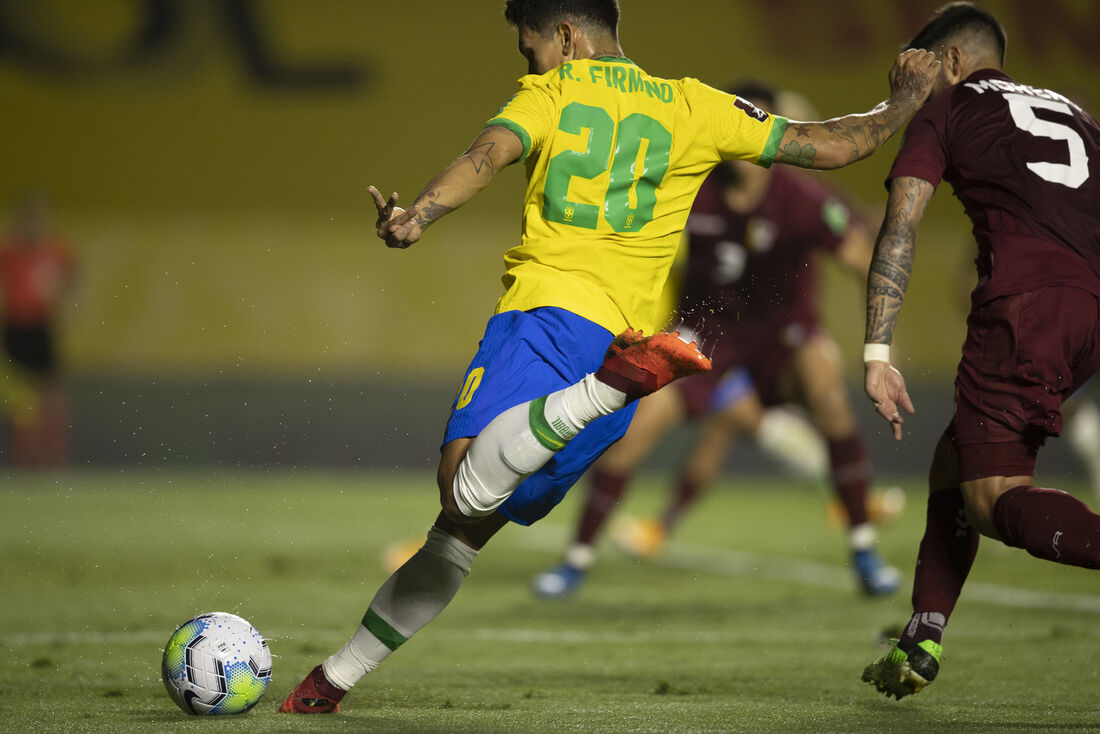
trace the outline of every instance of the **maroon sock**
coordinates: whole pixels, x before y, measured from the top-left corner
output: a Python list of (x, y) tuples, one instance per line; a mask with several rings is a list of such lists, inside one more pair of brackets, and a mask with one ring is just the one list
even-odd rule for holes
[(1092, 513), (1084, 503), (1060, 490), (1027, 486), (1017, 486), (1003, 493), (996, 501), (993, 511), (993, 519), (1002, 540), (1006, 545), (1023, 548), (1036, 557), (1061, 563), (1095, 569), (1100, 568), (1100, 515)]
[(588, 496), (579, 523), (576, 538), (578, 544), (592, 545), (607, 519), (618, 504), (631, 478), (629, 474), (623, 475), (614, 475), (593, 468), (591, 473)]
[(662, 517), (662, 523), (666, 532), (670, 532), (678, 522), (684, 511), (698, 499), (702, 488), (700, 483), (682, 475), (677, 478), (676, 490), (668, 507)]
[(868, 522), (867, 507), (867, 497), (870, 481), (870, 466), (866, 446), (862, 436), (858, 431), (846, 439), (827, 441), (834, 491), (845, 507), (851, 528)]
[(955, 605), (976, 555), (980, 534), (967, 522), (961, 491), (957, 488), (933, 491), (929, 496), (926, 515), (926, 528), (919, 547), (912, 598), (914, 613), (902, 636), (903, 642), (912, 644), (930, 638), (938, 643), (942, 641), (943, 628)]

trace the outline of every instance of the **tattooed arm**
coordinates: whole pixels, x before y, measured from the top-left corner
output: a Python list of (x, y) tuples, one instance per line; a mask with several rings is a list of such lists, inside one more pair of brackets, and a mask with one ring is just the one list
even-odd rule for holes
[[(889, 347), (912, 272), (916, 243), (916, 231), (935, 188), (932, 184), (916, 177), (898, 177), (891, 180), (887, 210), (876, 243), (867, 282), (866, 344)], [(892, 426), (895, 439), (900, 440), (902, 419), (899, 407), (910, 414), (914, 412), (902, 375), (886, 361), (865, 354), (865, 389), (876, 409)]]
[(849, 115), (822, 122), (790, 122), (779, 143), (775, 161), (805, 168), (829, 169), (842, 167), (868, 156), (905, 124), (928, 97), (939, 71), (939, 62), (931, 52), (922, 50), (907, 50), (898, 56), (889, 74), (891, 96), (867, 113)]
[(389, 248), (406, 248), (418, 240), (428, 226), (468, 201), (490, 182), (499, 171), (522, 156), (523, 144), (517, 135), (507, 128), (499, 125), (490, 125), (483, 130), (466, 151), (434, 177), (421, 192), (407, 211), (396, 206), (398, 197), (395, 192), (385, 201), (374, 186), (368, 187), (378, 210), (377, 233)]

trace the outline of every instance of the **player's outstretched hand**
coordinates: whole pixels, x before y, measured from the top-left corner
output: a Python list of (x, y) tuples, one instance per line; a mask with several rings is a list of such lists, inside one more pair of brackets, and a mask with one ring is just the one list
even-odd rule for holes
[(932, 52), (921, 49), (909, 49), (898, 55), (889, 74), (891, 97), (900, 101), (914, 102), (918, 105), (923, 104), (927, 99), (934, 83), (940, 72), (940, 62)]
[(906, 389), (904, 378), (898, 370), (886, 362), (872, 360), (865, 363), (865, 391), (879, 414), (890, 423), (895, 440), (901, 440), (903, 419), (899, 411), (904, 409), (907, 414), (915, 414), (915, 409)]
[(370, 185), (368, 189), (372, 196), (378, 212), (377, 227), (377, 236), (384, 241), (388, 247), (404, 249), (408, 247), (419, 239), (422, 233), (420, 225), (416, 218), (418, 211), (415, 205), (406, 210), (396, 206), (398, 196), (397, 192), (392, 193), (388, 200), (384, 199), (376, 187)]

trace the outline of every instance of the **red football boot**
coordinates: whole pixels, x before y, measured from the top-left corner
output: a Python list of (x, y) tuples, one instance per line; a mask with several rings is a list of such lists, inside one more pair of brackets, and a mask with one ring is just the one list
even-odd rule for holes
[(676, 379), (711, 369), (711, 361), (700, 353), (695, 343), (682, 340), (676, 332), (664, 332), (648, 337), (629, 327), (613, 341), (607, 352), (602, 366), (596, 373), (596, 378), (608, 385), (626, 393), (628, 401), (635, 400), (656, 391)]
[(317, 714), (326, 713), (338, 713), (340, 709), (339, 702), (347, 692), (330, 683), (324, 674), (322, 667), (318, 664), (294, 690), (280, 706), (278, 710), (283, 713)]

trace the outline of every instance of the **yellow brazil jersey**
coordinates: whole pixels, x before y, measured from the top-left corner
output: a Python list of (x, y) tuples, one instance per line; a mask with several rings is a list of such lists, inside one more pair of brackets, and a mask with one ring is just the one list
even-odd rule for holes
[(519, 80), (520, 89), (487, 124), (504, 126), (516, 133), (523, 142), (528, 181), (524, 204), (522, 243), (505, 253), (505, 293), (497, 304), (497, 313), (547, 306), (565, 308), (618, 334), (628, 326), (651, 333), (661, 325), (661, 293), (697, 191), (706, 176), (720, 160), (739, 159), (770, 166), (787, 123), (784, 118), (768, 115), (695, 79), (667, 80), (651, 76), (627, 59), (606, 57), (566, 63), (543, 75), (526, 75)]

